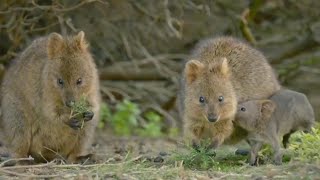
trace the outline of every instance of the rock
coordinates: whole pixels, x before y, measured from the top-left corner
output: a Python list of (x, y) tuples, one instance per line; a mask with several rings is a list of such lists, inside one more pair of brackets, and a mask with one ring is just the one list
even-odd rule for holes
[(164, 160), (161, 156), (157, 156), (154, 160), (155, 163), (160, 163), (164, 162)]

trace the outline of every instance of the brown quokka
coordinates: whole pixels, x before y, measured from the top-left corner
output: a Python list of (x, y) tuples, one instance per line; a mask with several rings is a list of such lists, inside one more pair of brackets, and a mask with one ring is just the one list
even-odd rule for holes
[(205, 40), (196, 45), (190, 59), (186, 64), (181, 81), (181, 88), (179, 93), (180, 107), (184, 125), (184, 135), (187, 140), (192, 140), (193, 144), (198, 144), (201, 139), (208, 138), (212, 141), (212, 147), (217, 147), (223, 143), (226, 138), (230, 136), (233, 130), (233, 122), (237, 107), (238, 102), (254, 99), (265, 99), (271, 96), (275, 92), (280, 89), (280, 87), (273, 70), (262, 53), (246, 44), (236, 39), (229, 37), (221, 37)]
[[(71, 163), (75, 162), (79, 156), (87, 155), (89, 148), (91, 145), (97, 123), (99, 118), (100, 100), (98, 73), (93, 59), (88, 49), (88, 45), (84, 36), (84, 32), (80, 31), (77, 35), (70, 37), (63, 37), (59, 34), (53, 33), (46, 37), (40, 38), (32, 42), (30, 46), (26, 48), (12, 64), (5, 75), (2, 86), (2, 112), (1, 125), (5, 138), (5, 143), (13, 157), (18, 158), (28, 157), (30, 155), (38, 162), (52, 161), (55, 158), (62, 158)], [(71, 105), (78, 101), (84, 96), (92, 111), (84, 112), (83, 116), (70, 119)]]
[(280, 143), (279, 139), (283, 136), (283, 143), (284, 147), (287, 147), (288, 141), (291, 134), (296, 131), (302, 130), (307, 132), (311, 132), (311, 129), (315, 122), (314, 112), (312, 107), (307, 98), (304, 94), (289, 90), (280, 90), (273, 95), (269, 100), (255, 100), (244, 102), (238, 105), (238, 109), (236, 117), (236, 123), (241, 127), (245, 129), (249, 132), (247, 138), (251, 147), (249, 162), (252, 166), (256, 164), (257, 156), (258, 152), (263, 144), (263, 143), (267, 143), (271, 145), (274, 151), (274, 162), (278, 165), (282, 163), (282, 154), (280, 150)]

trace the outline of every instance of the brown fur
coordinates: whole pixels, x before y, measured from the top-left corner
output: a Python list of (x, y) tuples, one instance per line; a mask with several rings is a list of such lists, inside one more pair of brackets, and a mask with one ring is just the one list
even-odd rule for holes
[[(180, 102), (179, 108), (182, 113), (184, 122), (184, 133), (187, 139), (200, 140), (204, 133), (197, 134), (193, 133), (195, 128), (207, 129), (210, 132), (213, 143), (218, 142), (218, 147), (225, 139), (231, 135), (233, 127), (232, 122), (235, 115), (237, 102), (240, 102), (253, 99), (264, 99), (269, 97), (276, 91), (281, 88), (272, 69), (263, 55), (258, 51), (248, 45), (230, 37), (221, 37), (203, 41), (198, 44), (192, 54), (191, 59), (186, 64), (181, 84), (181, 89), (179, 94)], [(209, 117), (216, 117), (215, 122), (208, 122)], [(205, 102), (200, 104), (199, 100), (200, 96), (204, 97)], [(224, 102), (219, 102), (219, 96), (224, 96)], [(215, 128), (218, 124), (219, 122), (219, 128)]]
[[(247, 138), (250, 142), (251, 148), (250, 164), (254, 164), (259, 150), (263, 143), (267, 143), (271, 144), (275, 152), (275, 164), (281, 164), (282, 160), (282, 156), (280, 150), (280, 145), (279, 138), (292, 133), (298, 130), (311, 131), (311, 127), (314, 125), (315, 121), (313, 109), (307, 98), (304, 94), (288, 90), (280, 90), (273, 95), (269, 100), (253, 100), (238, 104), (238, 111), (236, 117), (236, 123), (241, 127), (247, 130), (249, 133)], [(288, 139), (283, 141), (285, 148), (287, 143)]]
[[(46, 37), (40, 38), (36, 40), (27, 48), (22, 53), (14, 62), (10, 67), (4, 78), (2, 86), (2, 115), (1, 124), (5, 137), (5, 143), (14, 157), (19, 158), (33, 156), (36, 161), (49, 161), (57, 157), (66, 159), (70, 162), (74, 162), (78, 156), (87, 154), (88, 149), (91, 145), (95, 128), (99, 118), (99, 113), (100, 101), (98, 76), (94, 61), (87, 47), (83, 31), (77, 35), (72, 37), (63, 37), (55, 32)], [(66, 105), (68, 101), (78, 101), (82, 95), (86, 96), (88, 102), (94, 115), (92, 120), (85, 123), (83, 129), (74, 129), (67, 125), (70, 117), (71, 109)], [(64, 82), (63, 86), (58, 84), (58, 78), (61, 78)], [(77, 84), (78, 78), (82, 78), (82, 84)]]

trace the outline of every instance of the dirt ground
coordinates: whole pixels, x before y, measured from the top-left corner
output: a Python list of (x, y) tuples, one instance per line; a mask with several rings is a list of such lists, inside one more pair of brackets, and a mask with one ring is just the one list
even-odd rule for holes
[(66, 164), (59, 162), (51, 162), (44, 164), (21, 166), (0, 167), (0, 179), (96, 179), (320, 179), (320, 163), (304, 163), (297, 161), (286, 163), (281, 166), (275, 166), (271, 164), (263, 165), (256, 167), (249, 166), (245, 161), (246, 157), (237, 157), (234, 153), (236, 147), (227, 146), (220, 148), (217, 152), (217, 156), (220, 156), (219, 163), (208, 170), (200, 170), (197, 168), (190, 168), (184, 167), (183, 161), (176, 161), (172, 160), (173, 153), (185, 151), (180, 139), (166, 138), (153, 138), (131, 137), (118, 137), (99, 131), (97, 134), (96, 141), (93, 145), (93, 150), (96, 154), (98, 162), (91, 164), (87, 162), (85, 165), (75, 164)]

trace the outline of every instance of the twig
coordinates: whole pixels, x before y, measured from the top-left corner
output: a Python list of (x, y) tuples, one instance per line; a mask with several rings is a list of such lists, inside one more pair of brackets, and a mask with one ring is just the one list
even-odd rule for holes
[(7, 174), (8, 174), (20, 177), (35, 178), (48, 178), (59, 177), (63, 175), (39, 175), (29, 174), (25, 174), (14, 172), (8, 170), (2, 169), (0, 167), (0, 172)]
[(7, 163), (13, 161), (32, 161), (35, 159), (31, 157), (27, 157), (29, 158), (23, 158), (9, 159), (5, 161), (0, 164), (0, 167), (2, 167)]
[(155, 16), (154, 13), (147, 12), (149, 11), (147, 10), (137, 2), (133, 2), (135, 3), (132, 3), (133, 7), (134, 7), (139, 11), (148, 16), (154, 19), (158, 19), (160, 17)]
[(173, 24), (174, 23), (178, 24), (180, 28), (182, 27), (182, 23), (178, 20), (174, 18), (171, 17), (171, 14), (168, 8), (168, 0), (164, 0), (164, 4), (165, 10), (166, 20), (168, 25), (171, 30), (175, 35), (177, 38), (181, 39), (182, 37), (181, 28), (180, 31), (175, 28)]
[(252, 175), (240, 174), (229, 173), (227, 174), (226, 174), (218, 178), (219, 179), (224, 179), (224, 178), (232, 176), (233, 177), (245, 177), (249, 178), (253, 176)]
[(54, 22), (56, 23), (52, 23), (44, 27), (38, 28), (32, 28), (29, 30), (27, 31), (30, 32), (37, 32), (47, 30), (50, 28), (59, 24), (59, 22)]
[(66, 27), (64, 23), (66, 23), (64, 21), (64, 17), (63, 19), (62, 15), (56, 15), (57, 18), (60, 26), (61, 33), (64, 37), (65, 36), (67, 35), (67, 31)]
[(250, 9), (246, 8), (248, 9), (245, 9), (241, 16), (240, 27), (240, 28), (242, 32), (242, 33), (247, 40), (254, 45), (256, 44), (256, 40), (252, 33), (250, 27), (249, 29), (247, 18), (249, 17)]
[[(180, 59), (185, 59), (189, 56), (186, 54), (161, 54), (153, 56), (152, 57), (152, 58), (158, 61), (166, 60), (167, 62), (169, 59), (172, 60), (177, 59), (182, 60)], [(151, 62), (150, 57), (147, 57), (143, 59), (139, 59), (135, 61), (137, 61), (139, 66), (141, 66), (149, 64)], [(113, 66), (119, 66), (123, 68), (125, 68), (125, 66), (132, 66), (131, 62), (118, 62)]]
[(14, 11), (33, 11), (37, 8), (33, 7), (13, 7), (15, 8), (11, 8), (5, 11), (0, 11), (0, 14), (6, 14), (10, 13)]
[(156, 105), (150, 105), (146, 107), (149, 107), (156, 111), (165, 117), (166, 120), (170, 122), (168, 124), (172, 127), (177, 127), (177, 121), (168, 113), (160, 107)]
[(135, 70), (139, 70), (139, 66), (137, 65), (136, 61), (133, 57), (131, 48), (130, 46), (126, 35), (123, 34), (125, 33), (121, 33), (121, 38), (125, 48), (127, 55), (131, 60), (132, 58), (132, 60)]
[(2, 169), (8, 170), (13, 169), (23, 169), (38, 168), (51, 167), (56, 163), (50, 162), (48, 163), (43, 164), (31, 165), (23, 165), (17, 166), (19, 165), (13, 166), (3, 167)]
[(71, 18), (67, 18), (66, 21), (65, 21), (69, 28), (72, 29), (73, 32), (77, 32), (78, 31), (77, 28), (75, 28), (72, 22), (72, 19)]
[(74, 10), (81, 7), (82, 6), (88, 3), (97, 2), (99, 2), (103, 4), (107, 4), (108, 3), (98, 0), (84, 0), (77, 4), (71, 7), (68, 7), (59, 9), (53, 6), (49, 6), (39, 5), (33, 0), (32, 0), (32, 4), (36, 7), (42, 10), (51, 10), (59, 12), (66, 12)]
[[(277, 52), (268, 52), (265, 54), (270, 54), (269, 59), (271, 60), (271, 64), (280, 64), (284, 61), (289, 58), (291, 58), (301, 53), (302, 52), (307, 52), (311, 50), (315, 47), (319, 46), (319, 43), (318, 43), (310, 36), (302, 38), (300, 36), (299, 40), (293, 43), (291, 43), (286, 46), (282, 46), (281, 51)], [(277, 47), (279, 46), (278, 44)]]
[(62, 160), (66, 161), (64, 157), (63, 157), (57, 152), (45, 146), (44, 147), (44, 148), (50, 151), (59, 156)]
[(320, 74), (320, 70), (316, 68), (312, 68), (304, 66), (303, 66), (299, 68), (301, 69), (300, 70), (307, 72), (313, 73), (316, 74)]

